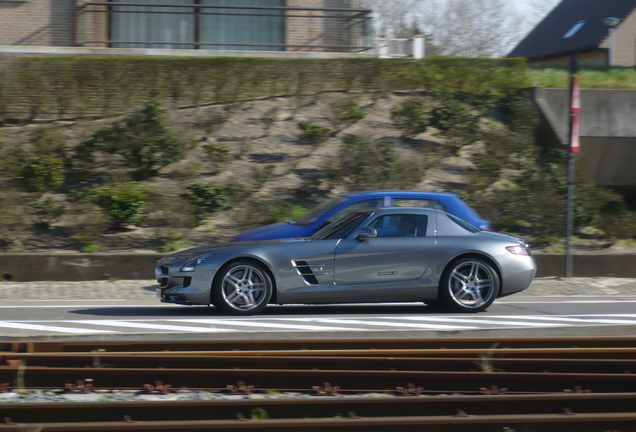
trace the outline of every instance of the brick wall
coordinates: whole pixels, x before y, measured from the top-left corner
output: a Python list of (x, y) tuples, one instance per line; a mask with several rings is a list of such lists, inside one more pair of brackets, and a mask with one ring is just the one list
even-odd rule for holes
[[(613, 65), (620, 66), (632, 66), (636, 65), (636, 8), (631, 14), (626, 17), (614, 31), (613, 36)], [(606, 50), (610, 48), (609, 33), (599, 45), (599, 48)], [(604, 60), (602, 65), (607, 64), (607, 55), (603, 53)]]
[[(626, 18), (614, 32), (614, 43), (613, 64), (619, 66), (632, 66), (636, 65), (636, 11), (634, 11)], [(606, 39), (603, 46), (607, 48), (609, 45)]]
[(12, 1), (0, 0), (0, 45), (33, 46), (74, 46), (75, 33), (74, 0), (40, 0)]
[[(286, 44), (291, 45), (301, 45), (335, 47), (346, 47), (358, 44), (356, 35), (359, 31), (356, 26), (350, 27), (351, 22), (346, 19), (348, 14), (335, 12), (305, 11), (293, 11), (288, 13), (289, 18), (286, 22)], [(287, 0), (287, 7), (326, 8), (360, 8), (361, 0)], [(305, 51), (309, 50), (324, 51), (349, 51), (345, 48), (338, 49), (330, 48), (315, 49), (307, 48), (298, 48), (290, 47), (287, 51)], [(343, 18), (324, 18), (326, 17), (340, 16)]]
[(75, 0), (77, 10), (76, 27), (76, 44), (80, 46), (95, 47), (107, 47), (107, 44), (95, 43), (91, 41), (101, 41), (108, 40), (108, 14), (103, 12), (97, 12), (107, 10), (107, 6), (97, 6), (95, 5), (87, 7), (83, 5), (90, 0)]

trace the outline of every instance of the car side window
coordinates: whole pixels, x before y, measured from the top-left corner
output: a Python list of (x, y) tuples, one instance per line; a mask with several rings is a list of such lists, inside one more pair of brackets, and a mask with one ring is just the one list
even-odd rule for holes
[(329, 222), (334, 221), (351, 212), (367, 209), (367, 208), (382, 207), (382, 199), (370, 199), (372, 200), (367, 200), (356, 202), (340, 210), (329, 218)]
[(392, 202), (393, 206), (398, 207), (413, 207), (430, 208), (444, 211), (445, 210), (441, 204), (437, 201), (432, 199), (413, 199), (397, 198), (393, 198)]
[(368, 225), (377, 230), (377, 237), (425, 237), (427, 232), (428, 220), (428, 216), (424, 215), (406, 214), (395, 214), (380, 216)]

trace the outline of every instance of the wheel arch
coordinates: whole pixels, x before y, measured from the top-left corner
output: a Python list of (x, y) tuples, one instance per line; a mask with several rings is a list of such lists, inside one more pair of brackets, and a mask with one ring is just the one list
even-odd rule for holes
[[(448, 262), (441, 274), (444, 275), (448, 269), (452, 266), (458, 261), (462, 259), (469, 258), (477, 258), (482, 259), (492, 266), (496, 273), (499, 280), (499, 291), (497, 294), (497, 298), (501, 296), (501, 292), (503, 292), (503, 286), (502, 273), (500, 268), (496, 261), (489, 256), (481, 253), (473, 252), (466, 252), (468, 253), (463, 253), (455, 257)], [(440, 277), (438, 285), (438, 299), (439, 297), (439, 293), (442, 288), (443, 277)]]
[(240, 256), (238, 257), (234, 257), (226, 262), (217, 270), (211, 283), (211, 294), (212, 296), (213, 289), (218, 280), (223, 277), (223, 273), (224, 269), (236, 262), (243, 262), (254, 263), (260, 265), (267, 273), (272, 283), (272, 295), (270, 299), (269, 304), (276, 303), (277, 293), (277, 283), (272, 270), (266, 262), (253, 256)]

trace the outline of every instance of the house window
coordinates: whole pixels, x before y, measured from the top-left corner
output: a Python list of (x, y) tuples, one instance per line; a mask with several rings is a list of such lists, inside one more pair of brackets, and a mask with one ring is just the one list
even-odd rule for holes
[[(228, 45), (203, 45), (203, 49), (247, 50), (282, 51), (284, 42), (284, 19), (282, 10), (234, 9), (220, 9), (206, 10), (206, 12), (214, 12), (220, 15), (202, 15), (200, 35), (201, 42), (219, 44), (224, 43)], [(280, 7), (284, 6), (284, 0), (234, 0), (231, 5), (238, 6), (251, 6)], [(228, 4), (227, 0), (201, 0), (201, 4), (219, 6)], [(231, 13), (236, 15), (222, 15)]]
[[(228, 4), (227, 0), (133, 0), (111, 0), (111, 3), (135, 3), (135, 6), (112, 6), (110, 17), (110, 38), (112, 47), (168, 48), (179, 49), (190, 48), (236, 50), (264, 50), (271, 51), (282, 50), (285, 42), (283, 11), (274, 9), (258, 9), (258, 7), (284, 7), (284, 0), (235, 0), (230, 4), (239, 8), (222, 8), (205, 6), (223, 6)], [(150, 6), (137, 6), (141, 3)]]

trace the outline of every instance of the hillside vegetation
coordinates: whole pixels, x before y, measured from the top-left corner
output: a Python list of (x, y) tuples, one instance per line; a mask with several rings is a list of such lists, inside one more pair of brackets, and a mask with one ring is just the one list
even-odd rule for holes
[[(20, 60), (2, 71), (6, 76), (28, 71), (30, 81), (38, 83), (30, 94), (18, 84), (4, 87), (4, 125), (0, 130), (0, 181), (5, 191), (0, 198), (0, 248), (6, 251), (170, 251), (201, 243), (226, 241), (239, 230), (296, 216), (328, 196), (350, 190), (389, 188), (409, 188), (456, 192), (493, 223), (495, 229), (526, 236), (539, 245), (557, 244), (564, 233), (565, 193), (565, 153), (535, 142), (536, 111), (522, 89), (535, 80), (536, 70), (527, 74), (523, 62), (458, 59), (442, 59), (426, 62), (361, 60), (296, 62), (247, 59), (164, 60), (132, 59), (47, 58)], [(580, 237), (603, 241), (607, 245), (636, 234), (634, 217), (617, 194), (593, 186), (578, 169), (575, 228)], [(64, 69), (74, 72), (56, 84), (54, 77)]]

